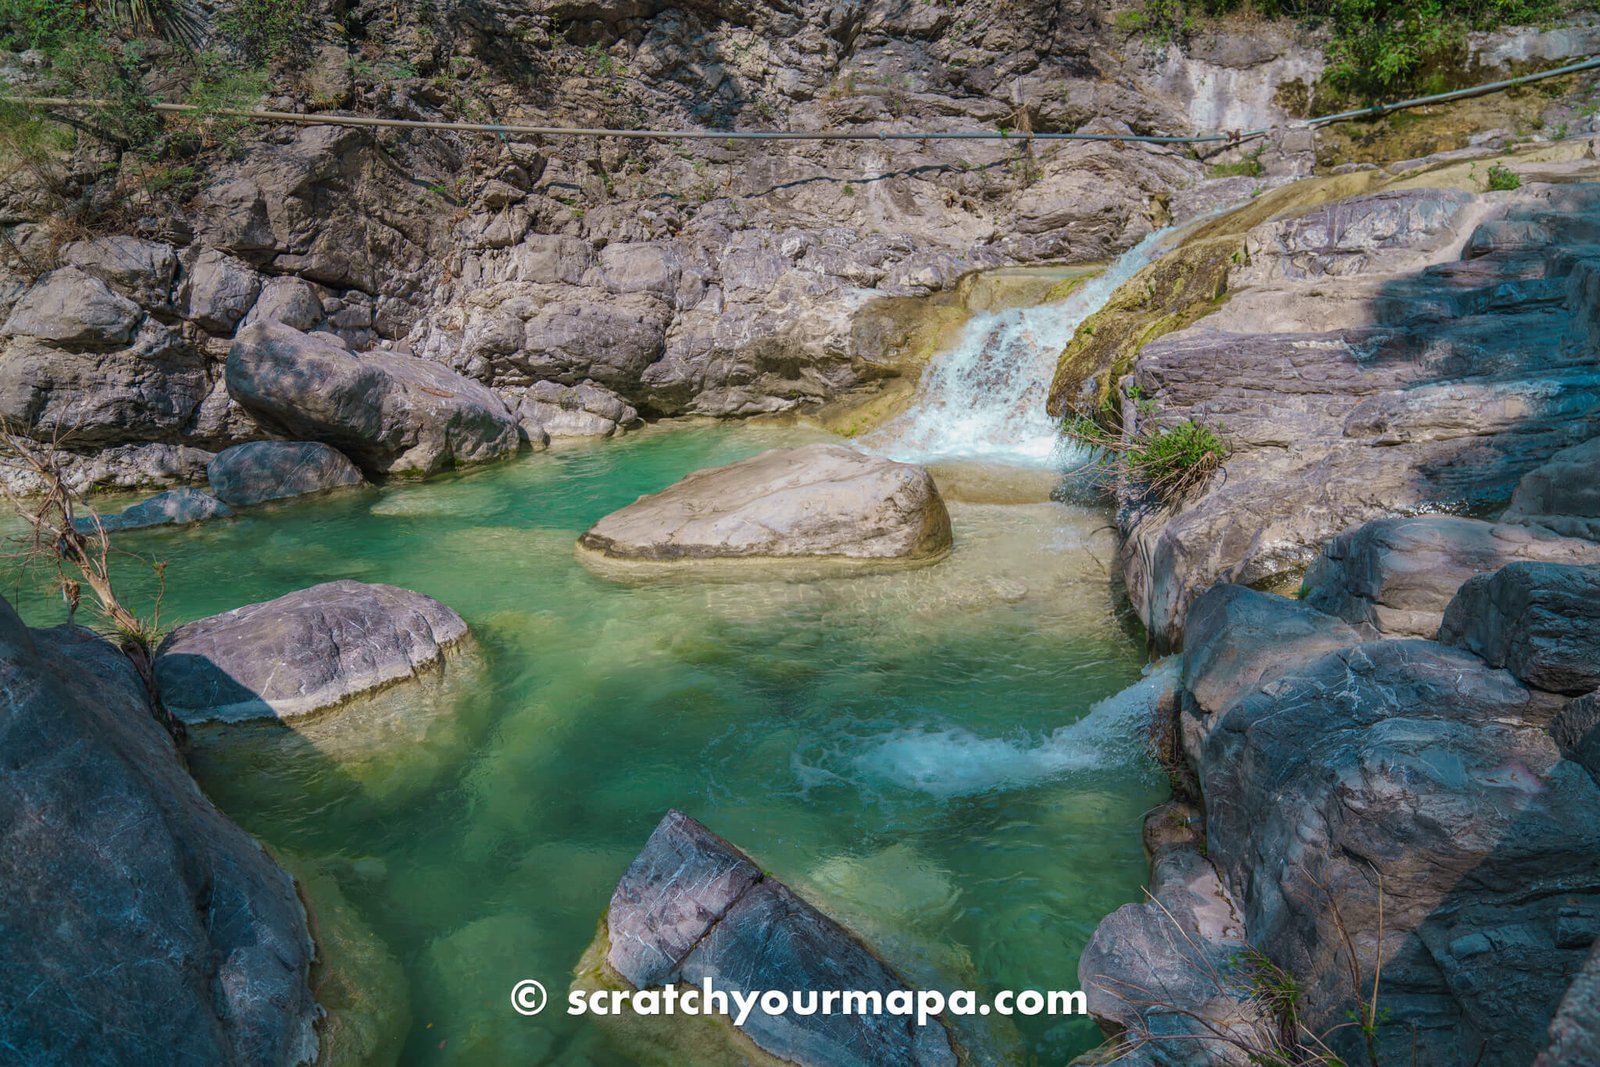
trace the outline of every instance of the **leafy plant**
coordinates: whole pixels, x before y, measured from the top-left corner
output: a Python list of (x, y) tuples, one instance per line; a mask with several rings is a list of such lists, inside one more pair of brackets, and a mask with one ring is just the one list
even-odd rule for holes
[(1260, 160), (1268, 145), (1263, 143), (1237, 161), (1215, 164), (1208, 169), (1208, 176), (1212, 178), (1237, 177), (1260, 177), (1264, 172), (1264, 167)]
[(1496, 163), (1489, 168), (1486, 179), (1486, 188), (1493, 191), (1508, 191), (1520, 188), (1522, 183), (1520, 176), (1504, 164)]

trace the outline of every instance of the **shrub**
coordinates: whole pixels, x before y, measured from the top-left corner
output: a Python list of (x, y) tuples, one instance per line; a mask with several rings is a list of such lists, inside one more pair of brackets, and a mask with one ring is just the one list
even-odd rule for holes
[(1522, 183), (1519, 175), (1505, 165), (1497, 163), (1490, 167), (1487, 173), (1486, 185), (1489, 190), (1498, 191), (1514, 190), (1520, 188)]
[[(1169, 427), (1158, 425), (1152, 430), (1120, 435), (1089, 415), (1074, 414), (1062, 421), (1062, 433), (1099, 451), (1098, 462), (1127, 482), (1137, 485), (1161, 503), (1172, 503), (1209, 482), (1230, 453), (1219, 432), (1188, 419)], [(1143, 414), (1152, 414), (1155, 404), (1153, 398), (1135, 398), (1135, 403)]]

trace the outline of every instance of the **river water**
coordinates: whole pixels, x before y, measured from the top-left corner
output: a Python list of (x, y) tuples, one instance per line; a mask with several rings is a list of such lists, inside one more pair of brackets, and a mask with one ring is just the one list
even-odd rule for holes
[[(925, 569), (799, 582), (752, 580), (618, 585), (587, 573), (572, 557), (575, 537), (601, 516), (694, 470), (825, 435), (800, 427), (726, 426), (649, 430), (617, 441), (565, 447), (460, 475), (251, 510), (228, 522), (123, 536), (118, 546), (168, 561), (163, 620), (171, 625), (339, 577), (394, 584), (436, 596), (468, 619), (479, 648), (425, 688), (394, 690), (418, 725), (378, 739), (333, 728), (275, 731), (273, 743), (199, 747), (190, 765), (222, 807), (307, 877), (312, 902), (355, 918), (382, 942), (360, 965), (373, 1044), (391, 1042), (405, 1064), (630, 1064), (599, 1025), (552, 1009), (531, 1020), (512, 1013), (508, 992), (523, 977), (543, 980), (558, 1004), (619, 877), (667, 807), (681, 808), (755, 856), (766, 869), (851, 926), (917, 983), (951, 989), (1077, 989), (1076, 958), (1100, 917), (1139, 896), (1146, 873), (1139, 822), (1164, 789), (1143, 748), (1140, 717), (1149, 697), (1138, 687), (1145, 658), (1114, 609), (1108, 515), (1028, 489), (997, 504), (950, 500), (957, 545), (950, 559)], [(981, 1062), (1060, 1063), (1100, 1041), (1090, 1021), (1034, 1019), (966, 1034)], [(1009, 459), (1041, 464), (1048, 454), (1032, 400), (1017, 409), (1030, 435)], [(1007, 459), (984, 449), (1004, 430), (974, 431), (961, 458)], [(54, 621), (50, 600), (23, 592), (20, 604), (32, 622)], [(1044, 343), (1058, 351), (1080, 310), (1060, 311)], [(122, 585), (137, 600), (152, 590), (124, 560)], [(877, 447), (913, 455), (922, 446), (885, 434)], [(1013, 360), (1037, 356), (1029, 345), (1013, 344)]]

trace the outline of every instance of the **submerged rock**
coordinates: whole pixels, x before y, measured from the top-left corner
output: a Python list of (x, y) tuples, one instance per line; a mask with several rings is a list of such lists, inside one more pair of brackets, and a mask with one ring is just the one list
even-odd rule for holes
[(819, 444), (771, 451), (728, 466), (699, 471), (600, 520), (579, 539), (580, 554), (617, 560), (659, 563), (719, 560), (791, 560), (819, 558), (851, 562), (932, 561), (948, 551), (952, 537), (948, 512), (931, 476), (923, 468), (868, 455), (836, 445)]
[(1387, 636), (1433, 637), (1437, 634), (1447, 606), (1466, 580), (1517, 561), (1541, 561), (1565, 563), (1600, 563), (1600, 543), (1556, 536), (1536, 527), (1491, 523), (1466, 517), (1429, 515), (1376, 520), (1340, 534), (1328, 542), (1306, 574), (1307, 602), (1315, 608)]
[[(910, 988), (855, 937), (769, 876), (742, 852), (681, 812), (669, 811), (618, 884), (607, 913), (604, 961), (612, 979), (640, 991), (678, 983), (698, 990), (706, 982), (723, 992), (851, 990), (887, 995)], [(954, 1039), (941, 1019), (919, 1027), (914, 1017), (884, 1013), (785, 1014), (773, 1017), (754, 1009), (738, 1030), (773, 1061), (813, 1067), (844, 1065), (957, 1065)]]
[(503, 400), (491, 390), (438, 363), (378, 350), (355, 355), (328, 334), (306, 334), (278, 322), (264, 321), (244, 327), (229, 350), (225, 374), (229, 394), (258, 420), (290, 437), (320, 441), (335, 446), (369, 474), (429, 473), (448, 467), (491, 460), (514, 453), (520, 444), (517, 421)]
[(311, 714), (416, 675), (439, 663), (449, 649), (469, 636), (464, 620), (431, 597), (391, 586), (343, 580), (318, 585), (178, 627), (162, 642), (155, 659), (155, 673), (167, 710), (188, 723), (236, 722), (254, 719), (287, 720)]
[(256, 441), (227, 448), (211, 460), (207, 468), (207, 477), (214, 494), (225, 503), (243, 506), (363, 484), (364, 479), (347, 457), (329, 446), (316, 442)]
[[(232, 516), (232, 511), (218, 499), (199, 490), (187, 488), (181, 488), (163, 492), (116, 514), (100, 517), (99, 526), (107, 532), (123, 531), (162, 525), (187, 525), (215, 518)], [(74, 526), (82, 533), (94, 530), (94, 521), (87, 518), (74, 519)]]
[(5, 789), (0, 790), (0, 876), (8, 888), (0, 912), (0, 1004), (0, 1045), (14, 1061), (36, 1065), (170, 1063), (287, 1067), (317, 1060), (316, 1007), (307, 981), (313, 953), (304, 912), (292, 881), (251, 838), (217, 810), (183, 769), (170, 740), (153, 718), (145, 686), (128, 660), (106, 642), (81, 629), (28, 630), (6, 603), (0, 601), (0, 686), (8, 695), (0, 725), (0, 749), (6, 753)]
[(1466, 648), (1493, 666), (1505, 668), (1528, 685), (1552, 692), (1581, 695), (1600, 687), (1600, 567), (1518, 562), (1491, 574), (1476, 576), (1462, 585), (1446, 611), (1438, 636), (1441, 643)]

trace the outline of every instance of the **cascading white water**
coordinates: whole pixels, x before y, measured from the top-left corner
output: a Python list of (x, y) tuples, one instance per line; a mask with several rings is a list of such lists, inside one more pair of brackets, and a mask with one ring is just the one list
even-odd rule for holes
[(1048, 392), (1060, 352), (1087, 317), (1100, 308), (1115, 290), (1165, 250), (1174, 228), (1154, 232), (1059, 303), (973, 315), (951, 349), (934, 357), (925, 370), (908, 410), (861, 440), (866, 448), (895, 459), (912, 462), (972, 461), (1043, 467), (1081, 459), (1075, 446), (1059, 439), (1056, 421), (1045, 411)]

